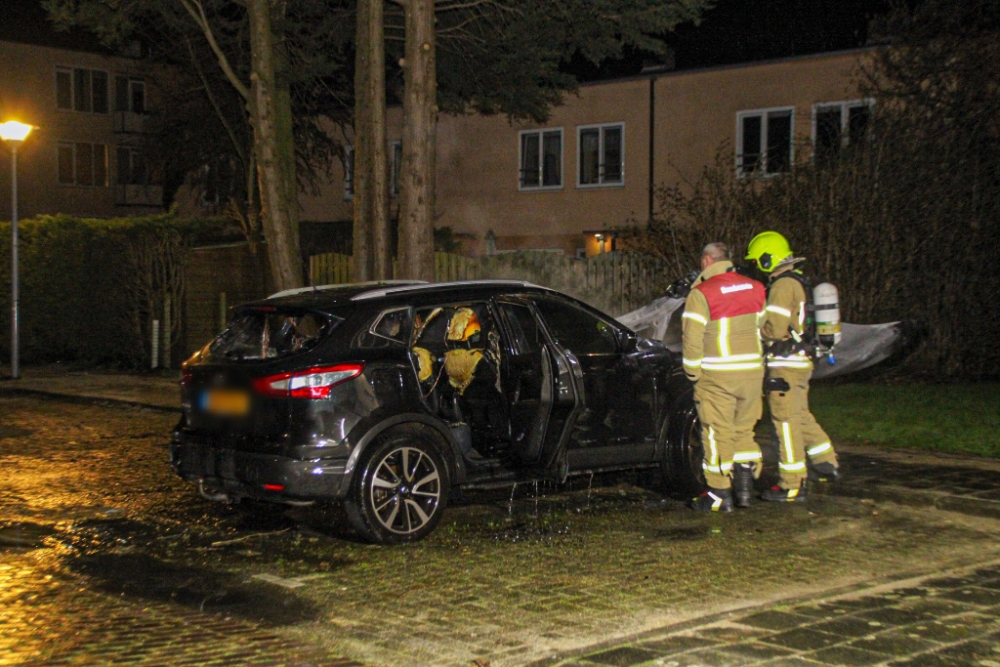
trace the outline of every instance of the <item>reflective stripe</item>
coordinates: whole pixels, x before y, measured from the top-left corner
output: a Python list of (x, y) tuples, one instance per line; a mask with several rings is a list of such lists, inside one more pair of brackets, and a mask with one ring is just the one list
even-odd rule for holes
[(716, 465), (718, 461), (718, 453), (713, 428), (709, 427), (708, 431), (710, 447), (710, 456), (709, 460), (711, 465)]
[(722, 317), (719, 321), (719, 335), (718, 339), (720, 352), (721, 356), (727, 358), (731, 356), (729, 341), (729, 318)]
[(813, 457), (824, 453), (828, 451), (832, 450), (832, 443), (828, 442), (821, 443), (807, 449), (806, 452), (808, 456)]
[(683, 312), (682, 318), (692, 319), (693, 320), (699, 322), (703, 325), (707, 325), (707, 319), (699, 314), (695, 313)]
[(721, 463), (717, 465), (711, 465), (703, 462), (703, 469), (716, 474), (723, 475), (730, 473), (732, 469), (733, 463), (731, 462)]
[(702, 366), (702, 360), (692, 360), (685, 358), (683, 360), (683, 365), (694, 368), (698, 368)]
[(768, 312), (771, 312), (785, 316), (790, 318), (792, 314), (791, 311), (776, 305), (769, 305), (764, 309)]
[(762, 459), (762, 453), (759, 451), (752, 452), (739, 452), (735, 453), (733, 458), (734, 462), (738, 462), (757, 461)]
[(795, 462), (795, 459), (789, 423), (787, 422), (782, 422), (782, 432), (785, 448), (785, 454), (784, 461), (791, 464)]
[(812, 368), (812, 364), (811, 360), (797, 360), (782, 358), (767, 358), (767, 366), (773, 368), (796, 368), (805, 369)]
[(806, 464), (803, 462), (799, 462), (797, 463), (779, 463), (779, 467), (782, 471), (797, 472), (802, 472), (806, 471)]
[(724, 499), (722, 497), (718, 496), (711, 492), (708, 492), (708, 495), (713, 498), (712, 511), (718, 511), (722, 504)]
[(744, 370), (763, 369), (763, 364), (759, 361), (755, 362), (723, 363), (714, 363), (706, 362), (702, 364), (702, 368), (707, 371), (735, 371)]
[(760, 360), (760, 355), (755, 353), (749, 353), (745, 354), (732, 355), (721, 357), (704, 357), (702, 361), (711, 363), (716, 362), (746, 361), (751, 360)]
[(799, 315), (798, 319), (799, 329), (801, 332), (805, 319), (805, 312), (806, 310), (804, 302), (799, 302)]

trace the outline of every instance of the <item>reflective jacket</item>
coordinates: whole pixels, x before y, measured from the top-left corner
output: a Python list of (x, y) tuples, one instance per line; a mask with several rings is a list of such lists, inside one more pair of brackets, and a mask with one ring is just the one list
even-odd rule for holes
[(685, 302), (683, 317), (683, 365), (689, 379), (696, 382), (703, 372), (720, 372), (751, 371), (763, 368), (761, 343), (758, 328), (766, 297), (764, 285), (736, 273), (730, 261), (712, 263), (697, 279)]
[[(767, 304), (760, 334), (766, 343), (773, 343), (787, 341), (791, 339), (801, 340), (805, 327), (807, 296), (801, 282), (788, 274), (794, 270), (791, 265), (784, 269), (777, 269), (772, 276), (767, 292)], [(779, 355), (770, 350), (765, 357), (768, 368), (813, 369), (812, 361), (807, 351), (801, 349), (784, 355)]]

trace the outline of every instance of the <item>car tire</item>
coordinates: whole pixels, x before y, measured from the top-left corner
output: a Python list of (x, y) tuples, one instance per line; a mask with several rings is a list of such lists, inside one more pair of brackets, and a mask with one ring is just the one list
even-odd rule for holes
[(684, 401), (672, 411), (668, 432), (665, 457), (663, 463), (663, 474), (668, 492), (679, 495), (688, 495), (700, 493), (705, 487), (705, 480), (702, 467), (704, 452), (701, 437), (701, 427), (695, 406), (689, 401)]
[(431, 533), (440, 521), (450, 492), (450, 475), (436, 437), (420, 427), (397, 427), (382, 436), (364, 452), (344, 505), (350, 523), (366, 539), (374, 543), (388, 545), (417, 541)]

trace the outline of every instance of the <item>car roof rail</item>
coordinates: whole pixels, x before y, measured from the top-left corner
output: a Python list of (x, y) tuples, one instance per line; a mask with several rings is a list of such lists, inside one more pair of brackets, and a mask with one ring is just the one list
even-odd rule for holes
[(356, 289), (370, 287), (377, 287), (389, 285), (397, 285), (416, 286), (427, 284), (426, 281), (408, 280), (382, 280), (380, 281), (372, 281), (353, 283), (330, 284), (289, 289), (272, 294), (267, 297), (268, 300), (306, 293), (335, 289)]
[(479, 286), (502, 285), (543, 289), (550, 289), (527, 281), (495, 279), (495, 280), (486, 279), (484, 280), (473, 280), (431, 283), (422, 282), (394, 287), (390, 287), (362, 292), (351, 297), (351, 301), (357, 301), (373, 299), (410, 291), (432, 288), (463, 287)]

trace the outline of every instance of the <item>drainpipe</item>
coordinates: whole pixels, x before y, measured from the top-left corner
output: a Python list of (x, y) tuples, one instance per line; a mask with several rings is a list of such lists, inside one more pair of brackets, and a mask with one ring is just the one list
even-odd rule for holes
[(656, 76), (650, 76), (649, 101), (649, 121), (648, 134), (649, 138), (648, 155), (648, 219), (647, 224), (653, 220), (654, 212), (654, 194), (655, 190), (654, 167), (655, 133), (655, 85), (657, 80)]

